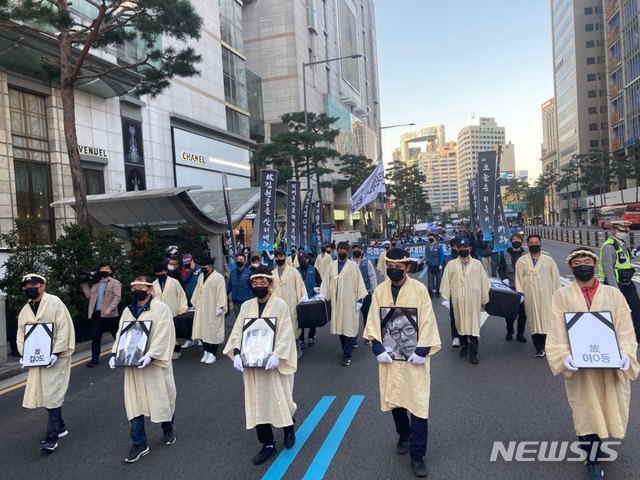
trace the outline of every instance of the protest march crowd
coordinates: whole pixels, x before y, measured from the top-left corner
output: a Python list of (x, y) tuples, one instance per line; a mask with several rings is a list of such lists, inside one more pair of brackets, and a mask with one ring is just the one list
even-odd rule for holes
[[(639, 253), (628, 247), (628, 223), (615, 221), (609, 238), (597, 253), (586, 247), (575, 248), (566, 259), (575, 280), (562, 288), (558, 268), (552, 257), (543, 253), (541, 236), (512, 234), (508, 250), (496, 255), (481, 234), (462, 228), (445, 238), (445, 232), (429, 232), (418, 262), (412, 259), (411, 248), (394, 238), (382, 243), (377, 260), (372, 261), (361, 244), (326, 244), (318, 254), (291, 247), (248, 258), (244, 251), (235, 257), (235, 265), (226, 279), (210, 257), (196, 263), (192, 255), (173, 255), (155, 266), (155, 278), (138, 274), (130, 285), (134, 301), (119, 313), (122, 284), (114, 278), (111, 265), (103, 263), (93, 284), (83, 284), (93, 329), (90, 369), (99, 365), (102, 333), (109, 331), (114, 339), (108, 364), (113, 369), (123, 366), (125, 411), (130, 422), (132, 447), (124, 462), (132, 463), (149, 453), (144, 417), (161, 424), (164, 446), (176, 442), (174, 423), (176, 390), (171, 362), (179, 360), (183, 348), (202, 348), (202, 364), (211, 365), (218, 360), (219, 346), (243, 378), (246, 429), (255, 429), (261, 448), (252, 461), (259, 466), (277, 455), (274, 427), (282, 430), (285, 450), (296, 445), (294, 377), (304, 350), (315, 346), (316, 328), (330, 322), (330, 333), (339, 337), (342, 366), (350, 367), (354, 348), (358, 348), (361, 315), (364, 322), (362, 340), (378, 362), (381, 410), (392, 414), (397, 434), (396, 453), (409, 454), (411, 471), (419, 478), (429, 475), (426, 460), (430, 391), (430, 358), (443, 348), (432, 303), (436, 299), (448, 310), (452, 346), (473, 365), (479, 364), (481, 318), (491, 314), (505, 317), (506, 340), (527, 343), (525, 330), (528, 323), (536, 359), (546, 358), (553, 375), (563, 375), (576, 435), (585, 454), (587, 479), (602, 478), (605, 453), (600, 447), (604, 438), (625, 436), (629, 413), (630, 383), (640, 372), (636, 354), (640, 320), (640, 303), (632, 278), (631, 258)], [(46, 293), (46, 277), (27, 273), (20, 284), (28, 301), (19, 315), (18, 348), (29, 373), (22, 406), (48, 410), (47, 434), (41, 441), (41, 451), (51, 454), (69, 432), (61, 414), (70, 376), (75, 340), (71, 316), (60, 298)], [(579, 344), (589, 328), (602, 332), (600, 344)], [(192, 318), (190, 336), (176, 330), (177, 318)], [(427, 285), (409, 276), (417, 264), (428, 272)], [(227, 338), (224, 319), (233, 309), (235, 321)], [(377, 269), (385, 280), (378, 284)]]

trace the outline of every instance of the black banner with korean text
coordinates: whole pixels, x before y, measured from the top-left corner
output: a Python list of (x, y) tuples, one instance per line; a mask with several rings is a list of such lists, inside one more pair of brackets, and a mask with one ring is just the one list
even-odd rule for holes
[(287, 235), (288, 249), (292, 246), (299, 246), (300, 242), (300, 233), (299, 229), (300, 219), (300, 182), (293, 180), (287, 180), (287, 214), (286, 218), (287, 222)]
[(259, 213), (258, 218), (260, 223), (257, 231), (259, 236), (256, 249), (259, 251), (269, 251), (273, 250), (273, 246), (275, 233), (276, 194), (278, 171), (263, 169), (261, 172), (260, 196)]

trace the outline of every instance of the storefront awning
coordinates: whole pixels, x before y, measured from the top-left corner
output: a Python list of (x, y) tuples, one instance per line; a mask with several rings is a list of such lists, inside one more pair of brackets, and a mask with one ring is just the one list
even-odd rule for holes
[[(205, 191), (196, 186), (179, 187), (87, 196), (88, 212), (91, 222), (98, 227), (107, 227), (132, 228), (149, 225), (168, 230), (191, 225), (206, 233), (221, 234), (226, 231), (226, 215), (222, 191)], [(260, 188), (246, 188), (242, 189), (229, 190), (229, 196), (232, 221), (234, 226), (242, 220), (246, 214), (256, 207), (260, 199)], [(75, 198), (68, 198), (50, 204), (53, 207), (75, 206)], [(278, 192), (280, 199), (284, 197), (284, 192)]]
[[(47, 84), (52, 83), (57, 84), (59, 78), (47, 64), (57, 65), (59, 57), (59, 44), (57, 38), (53, 35), (40, 33), (26, 29), (6, 27), (0, 27), (0, 64), (8, 70), (39, 80)], [(134, 71), (128, 69), (102, 74), (115, 66), (111, 62), (89, 55), (85, 61), (80, 76), (89, 78), (78, 81), (76, 88), (104, 98), (123, 95), (131, 91), (143, 77)], [(74, 61), (79, 54), (79, 50), (73, 50)]]

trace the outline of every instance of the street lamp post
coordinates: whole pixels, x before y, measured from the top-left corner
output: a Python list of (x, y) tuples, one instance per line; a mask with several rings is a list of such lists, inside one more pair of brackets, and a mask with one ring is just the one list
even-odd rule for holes
[[(323, 64), (345, 59), (356, 59), (363, 56), (360, 54), (353, 54), (351, 55), (328, 59), (306, 63), (302, 62), (303, 70), (303, 102), (305, 135), (307, 136), (308, 132), (308, 118), (307, 103), (306, 80), (306, 68), (314, 65)], [(310, 168), (309, 157), (307, 153), (306, 158), (307, 191), (311, 189), (310, 182)], [(308, 143), (305, 138), (305, 149), (308, 150)]]

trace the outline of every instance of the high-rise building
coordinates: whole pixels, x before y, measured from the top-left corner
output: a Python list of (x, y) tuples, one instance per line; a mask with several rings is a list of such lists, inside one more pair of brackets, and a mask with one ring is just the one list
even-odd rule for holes
[[(567, 0), (551, 0), (554, 73), (554, 89), (556, 106), (558, 147), (557, 151), (559, 171), (569, 163), (573, 155), (581, 154), (608, 149), (609, 143), (606, 71), (603, 10), (601, 1)], [(586, 214), (587, 206), (577, 202), (586, 200), (578, 191), (578, 184), (573, 184), (569, 189), (569, 198), (562, 202), (560, 215), (570, 221), (578, 221)]]
[[(543, 141), (541, 145), (541, 151), (542, 173), (558, 173), (557, 134), (556, 109), (555, 99), (551, 98), (542, 104), (541, 108), (542, 118)], [(557, 215), (557, 201), (555, 188), (552, 184), (549, 194), (545, 196), (544, 218), (546, 223), (550, 225), (554, 224), (558, 220)]]
[[(281, 116), (287, 113), (303, 111), (305, 92), (307, 101), (307, 112), (324, 113), (339, 119), (333, 127), (341, 129), (333, 147), (342, 154), (363, 154), (374, 161), (380, 156), (379, 137), (380, 123), (374, 0), (340, 0), (332, 1), (310, 0), (270, 0), (248, 1), (244, 0), (243, 19), (245, 38), (244, 45), (247, 61), (247, 68), (261, 77), (267, 139), (283, 131)], [(336, 218), (348, 215), (348, 196), (335, 197), (332, 189), (322, 188), (324, 202), (334, 203)], [(360, 55), (356, 58), (335, 59)]]
[(430, 203), (434, 213), (438, 213), (457, 208), (458, 202), (458, 173), (457, 152), (455, 141), (436, 146), (437, 148), (423, 152), (419, 156), (419, 161), (422, 171), (426, 178), (426, 182), (425, 186), (428, 193)]
[[(469, 209), (468, 180), (475, 178), (477, 171), (477, 162), (478, 152), (492, 150), (505, 144), (505, 128), (497, 125), (495, 118), (487, 117), (479, 117), (477, 125), (471, 125), (463, 127), (458, 134), (457, 148), (458, 166), (458, 197), (460, 206)], [(515, 158), (513, 166), (515, 170)], [(501, 170), (505, 169), (501, 165)]]
[(640, 54), (640, 14), (637, 0), (604, 0), (605, 10), (604, 15), (606, 26), (606, 48), (610, 135), (610, 152), (619, 152), (626, 148), (635, 148), (640, 146), (640, 81)]

